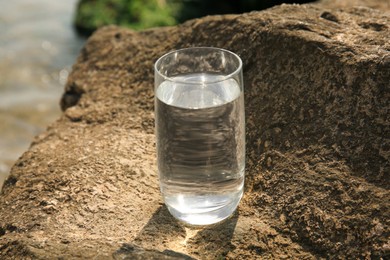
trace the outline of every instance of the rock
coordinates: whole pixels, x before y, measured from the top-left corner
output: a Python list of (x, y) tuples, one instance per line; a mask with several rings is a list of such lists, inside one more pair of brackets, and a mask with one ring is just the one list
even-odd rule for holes
[(382, 10), (388, 12), (390, 11), (390, 2), (387, 0), (373, 0), (375, 1), (369, 0), (347, 0), (349, 1), (341, 0), (320, 0), (318, 4), (332, 8), (343, 8), (353, 6), (361, 6), (373, 8)]
[(139, 260), (152, 259), (150, 260), (156, 259), (179, 260), (189, 260), (194, 259), (186, 255), (179, 253), (173, 251), (167, 250), (163, 252), (159, 252), (155, 250), (146, 250), (133, 245), (125, 244), (122, 247), (113, 254), (113, 258), (117, 260)]
[[(179, 26), (137, 32), (112, 26), (101, 29), (89, 39), (70, 75), (62, 102), (63, 116), (33, 141), (29, 150), (17, 161), (3, 187), (0, 197), (0, 258), (115, 258), (130, 245), (145, 254), (175, 252), (171, 257), (191, 257), (197, 259), (244, 259), (263, 258), (267, 259), (368, 258), (386, 258), (390, 257), (389, 234), (390, 196), (389, 139), (390, 19), (386, 12), (365, 7), (335, 9), (317, 5), (284, 5), (263, 11), (239, 15), (213, 16), (191, 21)], [(159, 192), (156, 170), (153, 124), (153, 63), (162, 54), (177, 48), (206, 45), (226, 48), (240, 54), (244, 63), (247, 128), (247, 162), (245, 194), (236, 214), (221, 224), (200, 228), (188, 227), (174, 220), (163, 205)]]

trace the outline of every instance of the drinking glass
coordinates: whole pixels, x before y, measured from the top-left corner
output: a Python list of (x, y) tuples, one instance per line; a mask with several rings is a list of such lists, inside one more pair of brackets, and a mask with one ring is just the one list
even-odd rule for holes
[(204, 225), (216, 223), (230, 216), (235, 210), (243, 194), (245, 163), (245, 125), (242, 62), (238, 55), (227, 50), (210, 47), (194, 47), (169, 52), (157, 60), (155, 64), (155, 117), (158, 172), (161, 192), (167, 208), (174, 217), (189, 224), (198, 225)]

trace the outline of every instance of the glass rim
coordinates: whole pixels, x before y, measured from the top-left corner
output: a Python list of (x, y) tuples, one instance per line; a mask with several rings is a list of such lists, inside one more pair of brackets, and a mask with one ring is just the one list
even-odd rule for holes
[[(165, 54), (158, 58), (154, 65), (154, 69), (156, 73), (166, 81), (169, 81), (182, 84), (192, 84), (196, 85), (203, 84), (209, 84), (221, 82), (233, 77), (237, 74), (242, 70), (242, 61), (240, 57), (235, 53), (231, 51), (222, 48), (214, 47), (205, 47), (202, 46), (198, 47), (193, 47), (183, 48), (175, 50), (173, 50)], [(205, 49), (217, 51), (221, 51), (229, 54), (236, 58), (238, 61), (238, 65), (236, 69), (231, 73), (224, 76), (216, 80), (212, 80), (203, 82), (188, 81), (178, 80), (163, 74), (160, 71), (157, 67), (160, 62), (166, 57), (175, 53), (182, 52), (190, 50), (194, 50), (195, 49)]]

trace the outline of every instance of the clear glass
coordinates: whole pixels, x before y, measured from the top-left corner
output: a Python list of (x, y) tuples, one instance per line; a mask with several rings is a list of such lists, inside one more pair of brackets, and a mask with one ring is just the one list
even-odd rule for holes
[(155, 63), (155, 110), (157, 159), (160, 187), (164, 201), (171, 214), (177, 219), (193, 225), (204, 225), (216, 223), (230, 216), (235, 210), (243, 194), (245, 163), (245, 124), (242, 67), (242, 61), (237, 55), (229, 51), (217, 48), (205, 47), (197, 47), (178, 50), (164, 55)]

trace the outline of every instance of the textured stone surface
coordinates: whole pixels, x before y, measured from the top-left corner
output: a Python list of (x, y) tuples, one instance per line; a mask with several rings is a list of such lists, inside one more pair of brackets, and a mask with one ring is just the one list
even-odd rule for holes
[(390, 11), (390, 2), (387, 0), (323, 0), (319, 1), (319, 4), (333, 8), (343, 8), (353, 6), (361, 6), (373, 8), (388, 12)]
[[(296, 259), (378, 257), (390, 257), (389, 229), (390, 169), (389, 83), (390, 79), (390, 19), (386, 12), (363, 7), (339, 9), (317, 5), (284, 5), (264, 11), (240, 15), (214, 16), (190, 21), (181, 26), (147, 31), (137, 33), (116, 27), (107, 27), (94, 34), (88, 41), (70, 75), (62, 101), (63, 116), (34, 141), (31, 147), (16, 163), (0, 194), (0, 258), (14, 257), (49, 258), (55, 257), (74, 258), (126, 258), (126, 253), (137, 252), (146, 257), (163, 254), (168, 258), (231, 259), (265, 258), (274, 259)], [(182, 225), (171, 217), (161, 201), (157, 182), (153, 128), (153, 63), (162, 54), (177, 48), (206, 45), (226, 48), (238, 53), (243, 59), (244, 67), (247, 131), (247, 162), (245, 194), (237, 212), (225, 222), (209, 227), (195, 228)]]

